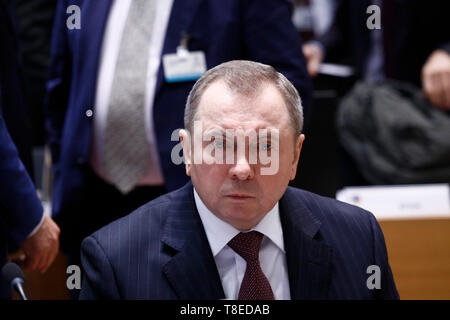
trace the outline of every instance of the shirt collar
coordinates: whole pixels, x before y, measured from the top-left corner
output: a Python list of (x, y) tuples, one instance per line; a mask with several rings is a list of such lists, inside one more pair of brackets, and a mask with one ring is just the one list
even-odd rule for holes
[[(241, 232), (231, 225), (220, 219), (207, 208), (194, 188), (194, 195), (195, 203), (201, 219), (214, 257), (227, 245), (229, 241)], [(283, 235), (279, 213), (279, 205), (278, 202), (274, 206), (255, 227), (249, 231), (258, 231), (268, 238), (284, 252), (285, 252), (284, 247)]]

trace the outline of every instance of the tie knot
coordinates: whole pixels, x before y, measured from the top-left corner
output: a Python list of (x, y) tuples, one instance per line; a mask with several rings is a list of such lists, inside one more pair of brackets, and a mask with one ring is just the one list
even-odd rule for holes
[(235, 236), (228, 244), (233, 250), (237, 253), (247, 262), (258, 260), (259, 256), (259, 251), (261, 244), (263, 236), (260, 232), (254, 231), (250, 231), (252, 232), (242, 233), (242, 232)]

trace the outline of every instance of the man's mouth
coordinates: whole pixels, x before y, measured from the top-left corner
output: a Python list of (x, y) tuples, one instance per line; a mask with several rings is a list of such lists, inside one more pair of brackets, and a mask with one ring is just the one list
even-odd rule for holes
[(231, 193), (226, 196), (234, 199), (247, 199), (252, 198), (254, 197), (250, 195), (245, 193)]

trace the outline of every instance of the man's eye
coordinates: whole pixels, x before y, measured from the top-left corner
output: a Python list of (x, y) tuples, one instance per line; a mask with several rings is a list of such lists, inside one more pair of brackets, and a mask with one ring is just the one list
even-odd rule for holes
[(267, 151), (271, 149), (271, 145), (266, 143), (262, 143), (261, 145), (260, 143), (260, 148), (265, 151)]
[(223, 148), (224, 146), (224, 142), (219, 140), (215, 140), (214, 142), (214, 146), (217, 148)]

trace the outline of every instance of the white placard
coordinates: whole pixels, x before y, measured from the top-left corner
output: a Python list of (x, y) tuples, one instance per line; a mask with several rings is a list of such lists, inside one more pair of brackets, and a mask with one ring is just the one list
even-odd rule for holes
[(338, 200), (358, 206), (371, 212), (375, 215), (377, 219), (417, 219), (440, 218), (450, 218), (450, 189), (448, 184), (429, 184), (425, 185), (378, 186), (358, 187), (347, 187), (337, 192), (336, 197)]

